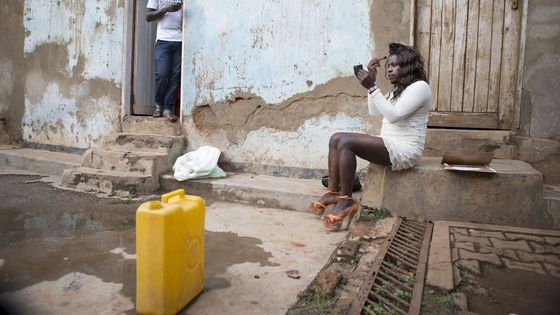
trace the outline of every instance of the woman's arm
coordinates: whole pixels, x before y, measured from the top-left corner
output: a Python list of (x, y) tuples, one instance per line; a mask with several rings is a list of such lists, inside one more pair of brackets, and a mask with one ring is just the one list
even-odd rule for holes
[(393, 123), (408, 116), (422, 106), (426, 105), (429, 106), (431, 102), (431, 89), (427, 83), (423, 81), (417, 81), (406, 88), (393, 106), (390, 101), (386, 99), (378, 89), (369, 95), (368, 96), (368, 109), (371, 116), (375, 113), (375, 107), (389, 122)]

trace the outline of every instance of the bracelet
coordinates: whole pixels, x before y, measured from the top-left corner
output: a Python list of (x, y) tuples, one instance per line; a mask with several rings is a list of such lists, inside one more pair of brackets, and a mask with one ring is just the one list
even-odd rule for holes
[(377, 87), (375, 85), (371, 87), (368, 89), (368, 94), (372, 94), (376, 89), (377, 91)]

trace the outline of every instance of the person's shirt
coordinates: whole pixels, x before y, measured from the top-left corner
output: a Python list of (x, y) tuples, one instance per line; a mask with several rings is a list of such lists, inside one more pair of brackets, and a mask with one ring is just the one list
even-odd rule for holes
[[(157, 21), (157, 40), (180, 42), (182, 41), (182, 39), (183, 7), (179, 10), (174, 12), (167, 12), (161, 19)], [(148, 0), (147, 4), (147, 8), (150, 9), (159, 10), (159, 9), (172, 4), (176, 1), (173, 0)]]
[(387, 97), (383, 96), (379, 89), (368, 95), (368, 108), (370, 115), (374, 116), (378, 110), (383, 115), (383, 119), (381, 132), (381, 136), (403, 136), (408, 138), (423, 145), (424, 142), (430, 108), (432, 100), (432, 94), (430, 86), (424, 81), (416, 81), (407, 87), (396, 100), (392, 100), (393, 92), (389, 93)]

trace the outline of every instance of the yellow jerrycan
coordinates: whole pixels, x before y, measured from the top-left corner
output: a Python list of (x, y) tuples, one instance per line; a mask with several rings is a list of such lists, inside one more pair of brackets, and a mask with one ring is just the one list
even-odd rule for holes
[(161, 201), (152, 201), (141, 204), (136, 213), (137, 286), (137, 297), (136, 304), (137, 312), (141, 314), (176, 314), (204, 289), (204, 231), (205, 203), (203, 199), (197, 196), (186, 195), (184, 189), (179, 189), (161, 196)]

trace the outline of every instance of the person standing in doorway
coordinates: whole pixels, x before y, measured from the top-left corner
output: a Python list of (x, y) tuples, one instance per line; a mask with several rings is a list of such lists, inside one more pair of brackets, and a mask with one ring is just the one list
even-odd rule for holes
[(178, 118), (174, 113), (174, 108), (177, 98), (177, 91), (180, 82), (182, 39), (182, 23), (183, 19), (182, 0), (148, 0), (146, 19), (148, 22), (157, 21), (157, 39), (155, 49), (155, 87), (156, 91), (155, 100), (155, 109), (153, 117), (164, 117), (174, 123)]

